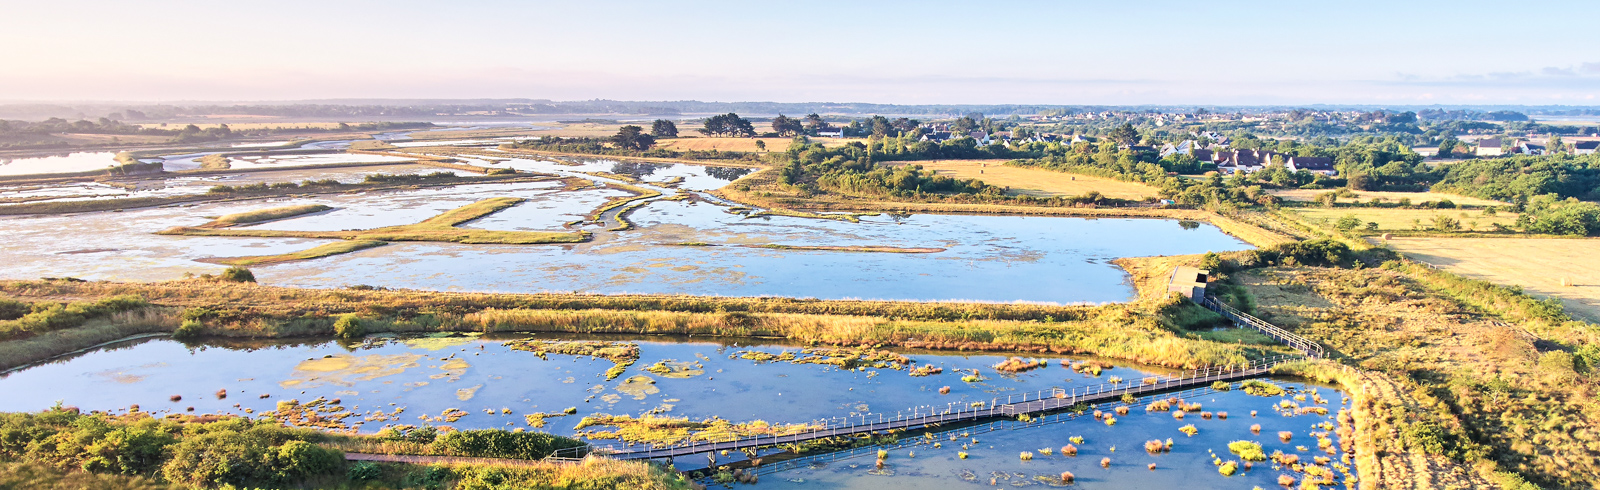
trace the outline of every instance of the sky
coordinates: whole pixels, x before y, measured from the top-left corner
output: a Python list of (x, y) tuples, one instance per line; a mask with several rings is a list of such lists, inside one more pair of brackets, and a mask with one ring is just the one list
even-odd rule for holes
[(495, 98), (899, 103), (904, 104), (1453, 104), (1600, 105), (1600, 2), (1555, 0), (1519, 7), (1504, 1), (1052, 1), (1048, 2), (832, 1), (789, 2), (282, 0), (267, 2), (76, 0), (0, 0), (0, 101), (256, 101), (345, 98)]

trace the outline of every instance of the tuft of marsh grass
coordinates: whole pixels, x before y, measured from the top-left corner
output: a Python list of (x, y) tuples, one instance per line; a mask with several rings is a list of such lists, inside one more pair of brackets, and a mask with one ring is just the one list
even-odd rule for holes
[(302, 205), (279, 207), (225, 215), (217, 218), (212, 223), (219, 225), (230, 225), (265, 222), (330, 210), (332, 207), (319, 204), (312, 204), (308, 205)]

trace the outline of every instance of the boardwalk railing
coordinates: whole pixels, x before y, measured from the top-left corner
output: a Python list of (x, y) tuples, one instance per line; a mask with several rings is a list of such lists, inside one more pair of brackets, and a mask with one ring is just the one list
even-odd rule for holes
[(1292, 333), (1225, 304), (1213, 297), (1208, 295), (1197, 301), (1200, 305), (1217, 312), (1240, 326), (1253, 328), (1274, 339), (1297, 350), (1312, 358), (1325, 358), (1324, 348), (1315, 342)]
[(1236, 365), (1215, 366), (1168, 375), (1151, 376), (1114, 383), (1105, 383), (1073, 389), (1055, 388), (994, 398), (988, 401), (953, 402), (943, 406), (924, 406), (898, 412), (894, 416), (884, 413), (832, 418), (813, 422), (807, 430), (713, 440), (694, 441), (669, 445), (632, 444), (576, 448), (556, 453), (556, 457), (576, 457), (591, 452), (619, 459), (639, 459), (670, 458), (726, 450), (738, 450), (798, 443), (823, 438), (869, 434), (881, 431), (910, 429), (997, 417), (1014, 417), (1018, 415), (1044, 413), (1068, 409), (1081, 403), (1086, 404), (1196, 387), (1265, 375), (1278, 365), (1303, 359), (1296, 355), (1283, 355)]

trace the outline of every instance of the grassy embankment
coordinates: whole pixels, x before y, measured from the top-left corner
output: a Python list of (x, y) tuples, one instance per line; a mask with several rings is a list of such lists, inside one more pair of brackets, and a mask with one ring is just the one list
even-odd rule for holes
[(1095, 192), (1106, 197), (1138, 201), (1159, 195), (1159, 190), (1143, 183), (1128, 182), (1085, 175), (1071, 174), (1036, 168), (1009, 166), (1003, 164), (1008, 160), (934, 160), (928, 161), (894, 162), (905, 165), (919, 165), (938, 174), (960, 179), (978, 179), (989, 185), (1008, 187), (1010, 195), (1027, 195), (1037, 197), (1070, 197)]
[(198, 281), (139, 284), (56, 281), (0, 282), (0, 291), (33, 302), (134, 295), (155, 305), (125, 313), (150, 316), (137, 330), (108, 319), (85, 321), (81, 327), (42, 333), (0, 345), (0, 367), (11, 367), (114, 339), (117, 333), (176, 330), (186, 314), (201, 322), (195, 334), (258, 338), (332, 335), (337, 316), (355, 314), (366, 332), (427, 332), (440, 331), (683, 334), (710, 337), (766, 337), (840, 345), (875, 343), (917, 348), (1089, 354), (1172, 367), (1233, 363), (1263, 354), (1260, 347), (1204, 341), (1173, 333), (1156, 316), (1161, 304), (1078, 306), (799, 300), (776, 298), (735, 298), (678, 296), (510, 295), (351, 290), (308, 290)]
[(616, 224), (607, 231), (624, 231), (632, 228), (632, 223), (626, 220), (625, 214), (645, 204), (651, 199), (659, 197), (663, 194), (652, 189), (621, 183), (606, 183), (608, 187), (617, 189), (632, 193), (630, 196), (613, 197), (590, 213), (588, 217), (589, 221), (599, 221), (603, 219), (606, 212), (616, 209), (621, 208), (615, 215)]
[(485, 230), (461, 228), (456, 227), (520, 203), (525, 199), (502, 197), (487, 199), (442, 213), (416, 224), (392, 226), (363, 230), (337, 231), (300, 231), (245, 229), (220, 227), (212, 223), (196, 227), (174, 227), (157, 233), (165, 235), (320, 238), (359, 241), (422, 241), (476, 244), (536, 244), (580, 242), (589, 239), (586, 234), (579, 232), (537, 232)]
[(1600, 482), (1600, 447), (1593, 443), (1599, 405), (1592, 398), (1600, 388), (1600, 328), (1569, 318), (1558, 304), (1529, 297), (1519, 290), (1465, 278), (1412, 263), (1391, 260), (1394, 255), (1377, 248), (1334, 266), (1303, 267), (1249, 253), (1197, 260), (1226, 274), (1219, 291), (1236, 305), (1330, 348), (1332, 361), (1287, 370), (1296, 373), (1341, 384), (1353, 398), (1356, 450), (1363, 480), (1378, 487), (1413, 486), (1424, 488), (1503, 486), (1524, 489), (1528, 480), (1547, 488), (1591, 488)]

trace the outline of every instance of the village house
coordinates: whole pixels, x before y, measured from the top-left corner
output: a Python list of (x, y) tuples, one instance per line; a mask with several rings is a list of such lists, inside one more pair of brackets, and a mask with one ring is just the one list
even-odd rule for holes
[(1497, 137), (1493, 138), (1488, 138), (1480, 139), (1477, 143), (1478, 146), (1475, 155), (1480, 156), (1498, 156), (1502, 155), (1502, 140)]
[(1517, 150), (1518, 153), (1529, 155), (1541, 155), (1546, 154), (1547, 150), (1545, 145), (1540, 145), (1529, 142), (1523, 142), (1518, 145)]
[(1579, 141), (1569, 145), (1572, 149), (1573, 154), (1578, 155), (1590, 155), (1595, 154), (1600, 147), (1600, 141)]
[(1316, 157), (1294, 156), (1287, 159), (1285, 163), (1286, 168), (1291, 171), (1303, 171), (1320, 174), (1331, 177), (1336, 175), (1337, 171), (1334, 167), (1332, 158), (1326, 157)]

